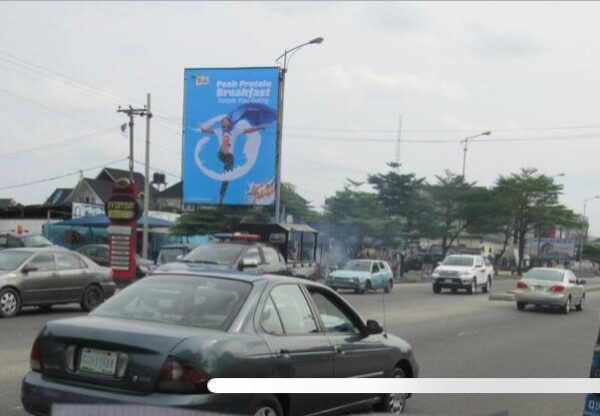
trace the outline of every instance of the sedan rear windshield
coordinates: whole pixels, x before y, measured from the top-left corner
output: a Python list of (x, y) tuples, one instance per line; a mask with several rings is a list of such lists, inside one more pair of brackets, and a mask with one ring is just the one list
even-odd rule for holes
[(103, 304), (94, 311), (92, 315), (149, 321), (211, 329), (225, 329), (236, 315), (252, 287), (251, 283), (221, 278), (214, 278), (195, 276), (177, 276), (169, 275), (148, 277), (128, 287)]
[(564, 271), (552, 270), (531, 270), (524, 275), (524, 279), (531, 279), (547, 281), (552, 281), (559, 282), (563, 280)]
[(449, 256), (451, 257), (447, 257), (443, 262), (443, 265), (448, 266), (472, 266), (473, 264), (473, 260), (475, 260), (471, 257), (461, 256)]
[(8, 250), (0, 252), (0, 270), (14, 270), (24, 262), (33, 253), (24, 251), (14, 251)]
[(223, 265), (232, 265), (239, 257), (244, 247), (238, 245), (222, 244), (210, 244), (197, 247), (182, 259), (187, 262)]
[(25, 236), (21, 239), (23, 239), (24, 246), (29, 247), (42, 247), (51, 246), (54, 244), (53, 243), (44, 237), (39, 235), (33, 235), (29, 236)]

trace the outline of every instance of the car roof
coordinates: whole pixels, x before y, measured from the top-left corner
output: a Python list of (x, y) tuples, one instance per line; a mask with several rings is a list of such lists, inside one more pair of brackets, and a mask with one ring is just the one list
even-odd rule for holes
[(68, 249), (60, 246), (46, 246), (44, 247), (25, 247), (11, 248), (3, 250), (1, 251), (6, 252), (33, 252), (31, 253), (54, 251), (58, 252), (69, 251)]
[(171, 244), (165, 245), (160, 247), (160, 250), (164, 249), (183, 248), (193, 248), (197, 246), (196, 244), (177, 243), (175, 244)]
[(159, 270), (152, 274), (152, 276), (169, 275), (177, 275), (192, 276), (205, 277), (222, 278), (226, 279), (246, 281), (251, 283), (264, 280), (272, 282), (292, 282), (297, 283), (300, 281), (304, 283), (314, 284), (314, 282), (302, 278), (287, 276), (277, 275), (262, 273), (250, 273), (235, 271), (217, 271), (209, 269), (204, 266), (190, 264), (187, 270), (160, 271)]

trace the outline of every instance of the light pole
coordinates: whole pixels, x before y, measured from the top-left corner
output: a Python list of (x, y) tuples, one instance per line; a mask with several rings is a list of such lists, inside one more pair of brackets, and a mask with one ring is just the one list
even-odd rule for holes
[(487, 136), (491, 135), (491, 131), (486, 131), (472, 136), (466, 137), (462, 142), (464, 143), (463, 154), (462, 174), (463, 180), (465, 179), (466, 159), (468, 149), (468, 145), (469, 141), (482, 136)]
[(582, 259), (583, 241), (587, 236), (588, 225), (586, 220), (586, 210), (587, 202), (591, 200), (598, 199), (600, 199), (600, 195), (597, 195), (584, 199), (583, 212), (583, 220), (586, 221), (585, 225), (584, 226), (584, 231), (580, 237), (579, 248), (579, 272), (581, 272), (582, 263)]
[[(464, 144), (463, 154), (462, 175), (462, 180), (466, 183), (465, 179), (466, 159), (469, 141), (481, 136), (490, 135), (492, 131), (487, 131), (471, 136), (467, 137), (462, 141)], [(458, 229), (458, 233), (456, 238), (457, 250), (458, 254), (460, 254), (460, 237), (462, 225), (462, 219), (459, 219)]]
[(281, 199), (281, 161), (282, 139), (282, 125), (283, 121), (284, 99), (285, 76), (287, 71), (287, 67), (292, 55), (304, 46), (315, 44), (321, 44), (325, 40), (321, 37), (317, 37), (307, 42), (284, 51), (285, 52), (276, 59), (278, 63), (283, 57), (283, 62), (279, 77), (279, 104), (278, 119), (276, 165), (276, 184), (275, 207), (275, 222), (280, 223)]

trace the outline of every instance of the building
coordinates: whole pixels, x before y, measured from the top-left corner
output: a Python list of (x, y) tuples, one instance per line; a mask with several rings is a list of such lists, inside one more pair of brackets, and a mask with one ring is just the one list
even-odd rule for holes
[(182, 207), (182, 196), (183, 186), (181, 181), (165, 189), (157, 195), (156, 201), (159, 209), (172, 209), (180, 211)]
[(7, 208), (16, 206), (17, 204), (15, 200), (10, 198), (0, 198), (0, 209), (5, 209)]

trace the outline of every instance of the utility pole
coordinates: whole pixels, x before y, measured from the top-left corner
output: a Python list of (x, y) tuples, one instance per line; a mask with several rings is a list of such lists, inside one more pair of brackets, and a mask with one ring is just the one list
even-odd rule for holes
[(129, 122), (130, 144), (129, 161), (130, 181), (134, 182), (133, 174), (134, 170), (134, 115), (142, 116), (146, 116), (146, 109), (134, 109), (131, 105), (127, 108), (123, 109), (119, 106), (117, 112), (121, 113), (125, 113), (129, 118)]
[(146, 141), (145, 164), (145, 177), (144, 190), (143, 213), (143, 230), (142, 253), (143, 259), (148, 259), (148, 245), (149, 241), (148, 236), (149, 229), (148, 224), (149, 204), (150, 198), (150, 182), (149, 178), (150, 172), (150, 119), (152, 118), (151, 107), (151, 96), (149, 92), (147, 95), (146, 116)]
[(396, 173), (400, 174), (401, 153), (401, 142), (402, 120), (402, 115), (399, 115), (398, 128), (397, 132), (396, 147), (396, 155), (395, 161), (397, 166), (396, 167)]

